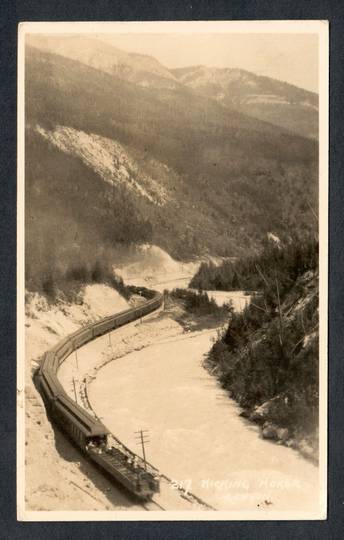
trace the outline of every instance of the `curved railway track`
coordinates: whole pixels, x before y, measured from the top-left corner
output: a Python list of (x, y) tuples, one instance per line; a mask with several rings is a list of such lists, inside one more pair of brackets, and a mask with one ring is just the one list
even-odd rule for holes
[(150, 500), (143, 504), (142, 503), (143, 508), (147, 511), (164, 511), (167, 509), (155, 501), (154, 500)]
[(67, 435), (82, 452), (105, 472), (138, 498), (145, 501), (159, 491), (159, 473), (157, 469), (133, 452), (111, 433), (101, 421), (93, 416), (67, 395), (57, 376), (59, 368), (70, 354), (87, 343), (105, 334), (151, 313), (160, 308), (163, 302), (162, 294), (143, 288), (139, 289), (135, 288), (133, 292), (139, 292), (146, 298), (146, 302), (136, 307), (131, 308), (81, 328), (61, 341), (52, 349), (45, 354), (35, 378), (39, 390), (45, 403), (49, 416)]

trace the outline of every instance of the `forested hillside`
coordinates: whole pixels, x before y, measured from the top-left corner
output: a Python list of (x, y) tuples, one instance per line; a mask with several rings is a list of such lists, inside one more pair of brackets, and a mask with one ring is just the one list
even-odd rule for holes
[[(217, 266), (212, 262), (202, 263), (190, 283), (190, 287), (203, 290), (222, 290), (226, 291), (235, 290), (257, 291), (266, 286), (266, 276), (270, 281), (279, 278), (281, 287), (287, 286), (291, 279), (295, 281), (300, 274), (308, 269), (311, 257), (313, 267), (316, 263), (316, 252), (314, 248), (314, 239), (316, 232), (316, 225), (314, 221), (314, 230), (301, 236), (289, 237), (286, 243), (276, 242), (267, 238), (262, 242), (263, 249), (258, 255), (249, 254), (237, 260), (225, 260)], [(283, 284), (286, 278), (287, 284)]]
[[(229, 109), (181, 84), (163, 87), (159, 84), (141, 85), (142, 80), (134, 76), (136, 63), (131, 64), (130, 81), (117, 71), (98, 69), (76, 60), (26, 47), (26, 175), (27, 227), (26, 231), (27, 277), (33, 287), (41, 287), (52, 268), (64, 275), (69, 272), (75, 261), (99, 264), (99, 259), (116, 262), (116, 246), (146, 242), (158, 244), (176, 258), (184, 259), (207, 254), (234, 256), (260, 251), (262, 237), (271, 231), (283, 238), (295, 230), (304, 235), (312, 226), (311, 207), (315, 207), (317, 198), (317, 146), (315, 142), (290, 134), (285, 130)], [(156, 64), (145, 61), (146, 74), (153, 68), (154, 81), (162, 75)]]

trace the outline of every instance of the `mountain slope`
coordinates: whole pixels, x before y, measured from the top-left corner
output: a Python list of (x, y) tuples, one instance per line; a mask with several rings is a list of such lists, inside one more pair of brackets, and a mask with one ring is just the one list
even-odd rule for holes
[(181, 83), (215, 100), (223, 105), (259, 119), (267, 121), (301, 135), (314, 138), (318, 138), (318, 98), (316, 94), (283, 82), (267, 77), (259, 76), (245, 70), (224, 68), (214, 68), (203, 66), (193, 66), (185, 68), (171, 70), (171, 73), (179, 79)]
[[(294, 136), (267, 123), (258, 121), (235, 111), (227, 110), (212, 100), (196, 95), (191, 90), (181, 87), (173, 91), (140, 88), (135, 85), (64, 58), (28, 49), (27, 78), (27, 100), (29, 117), (47, 123), (69, 125), (112, 138), (118, 137), (170, 161), (184, 169), (202, 168), (214, 159), (209, 154), (219, 153), (217, 167), (221, 165), (221, 154), (226, 163), (225, 169), (236, 168), (235, 159), (246, 158), (274, 159), (283, 162), (308, 163), (314, 159), (316, 154), (316, 145), (301, 138)], [(216, 152), (219, 147), (222, 153)]]
[(316, 144), (304, 138), (293, 136), (284, 130), (228, 109), (182, 85), (171, 88), (145, 87), (74, 60), (28, 47), (26, 51), (26, 172), (27, 207), (27, 253), (31, 276), (41, 273), (46, 262), (51, 269), (54, 260), (63, 274), (74, 261), (96, 261), (107, 253), (114, 258), (117, 244), (153, 242), (175, 257), (184, 259), (207, 253), (235, 256), (248, 250), (257, 250), (264, 235), (270, 230), (282, 238), (295, 228), (305, 234), (313, 225), (310, 206), (315, 207), (317, 198)]
[(173, 88), (180, 86), (178, 79), (166, 68), (154, 58), (149, 56), (133, 53), (128, 53), (93, 37), (92, 35), (46, 35), (32, 34), (27, 37), (27, 45), (35, 47), (45, 52), (57, 54), (69, 59), (78, 61), (89, 67), (95, 68), (103, 72), (137, 84), (142, 87)]
[(46, 52), (57, 54), (69, 59), (78, 61), (89, 67), (91, 67), (142, 87), (173, 91), (185, 86), (214, 100), (224, 106), (261, 120), (266, 121), (300, 135), (313, 138), (318, 138), (318, 96), (313, 93), (283, 82), (239, 69), (217, 68), (202, 66), (194, 66), (177, 69), (168, 69), (151, 56), (123, 51), (93, 35), (46, 35), (34, 34), (27, 37), (27, 44)]

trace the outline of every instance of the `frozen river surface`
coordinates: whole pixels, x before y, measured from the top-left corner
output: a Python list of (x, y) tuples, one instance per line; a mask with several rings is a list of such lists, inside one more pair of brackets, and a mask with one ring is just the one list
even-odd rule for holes
[(149, 443), (147, 447), (147, 459), (163, 472), (219, 510), (318, 511), (318, 468), (308, 462), (292, 449), (261, 439), (257, 427), (239, 416), (240, 410), (202, 366), (204, 355), (209, 349), (216, 331), (205, 331), (198, 333), (166, 339), (139, 351), (135, 351), (108, 364), (99, 371), (97, 377), (89, 387), (89, 395), (92, 405), (109, 429), (131, 448), (140, 453), (134, 433), (141, 428), (149, 431)]

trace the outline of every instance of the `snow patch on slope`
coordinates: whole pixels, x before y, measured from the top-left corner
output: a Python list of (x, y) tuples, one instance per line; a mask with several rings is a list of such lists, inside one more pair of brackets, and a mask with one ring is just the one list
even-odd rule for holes
[(90, 134), (70, 127), (62, 126), (58, 126), (53, 130), (48, 130), (38, 125), (37, 124), (36, 129), (38, 133), (59, 149), (68, 154), (79, 157), (85, 164), (97, 172), (109, 185), (118, 184), (125, 185), (128, 189), (149, 200), (150, 202), (159, 206), (163, 206), (167, 199), (167, 195), (164, 189), (156, 180), (142, 172), (139, 166), (122, 145), (111, 139), (94, 134)]
[[(119, 267), (113, 269), (117, 275), (121, 276), (125, 283), (138, 286), (143, 285), (158, 290), (163, 290), (167, 288), (182, 286), (186, 286), (199, 266), (200, 262), (182, 262), (176, 261), (165, 251), (157, 246), (146, 244), (137, 247), (137, 253)], [(181, 281), (185, 281), (184, 285)]]
[[(175, 288), (187, 288), (191, 279), (198, 269), (203, 260), (209, 261), (209, 258), (204, 258), (188, 262), (175, 261), (167, 252), (157, 246), (147, 244), (136, 247), (136, 252), (127, 257), (118, 267), (114, 268), (114, 272), (122, 278), (126, 284), (141, 286), (145, 286), (162, 292), (164, 289), (171, 290)], [(219, 262), (216, 258), (211, 258), (214, 263)]]

